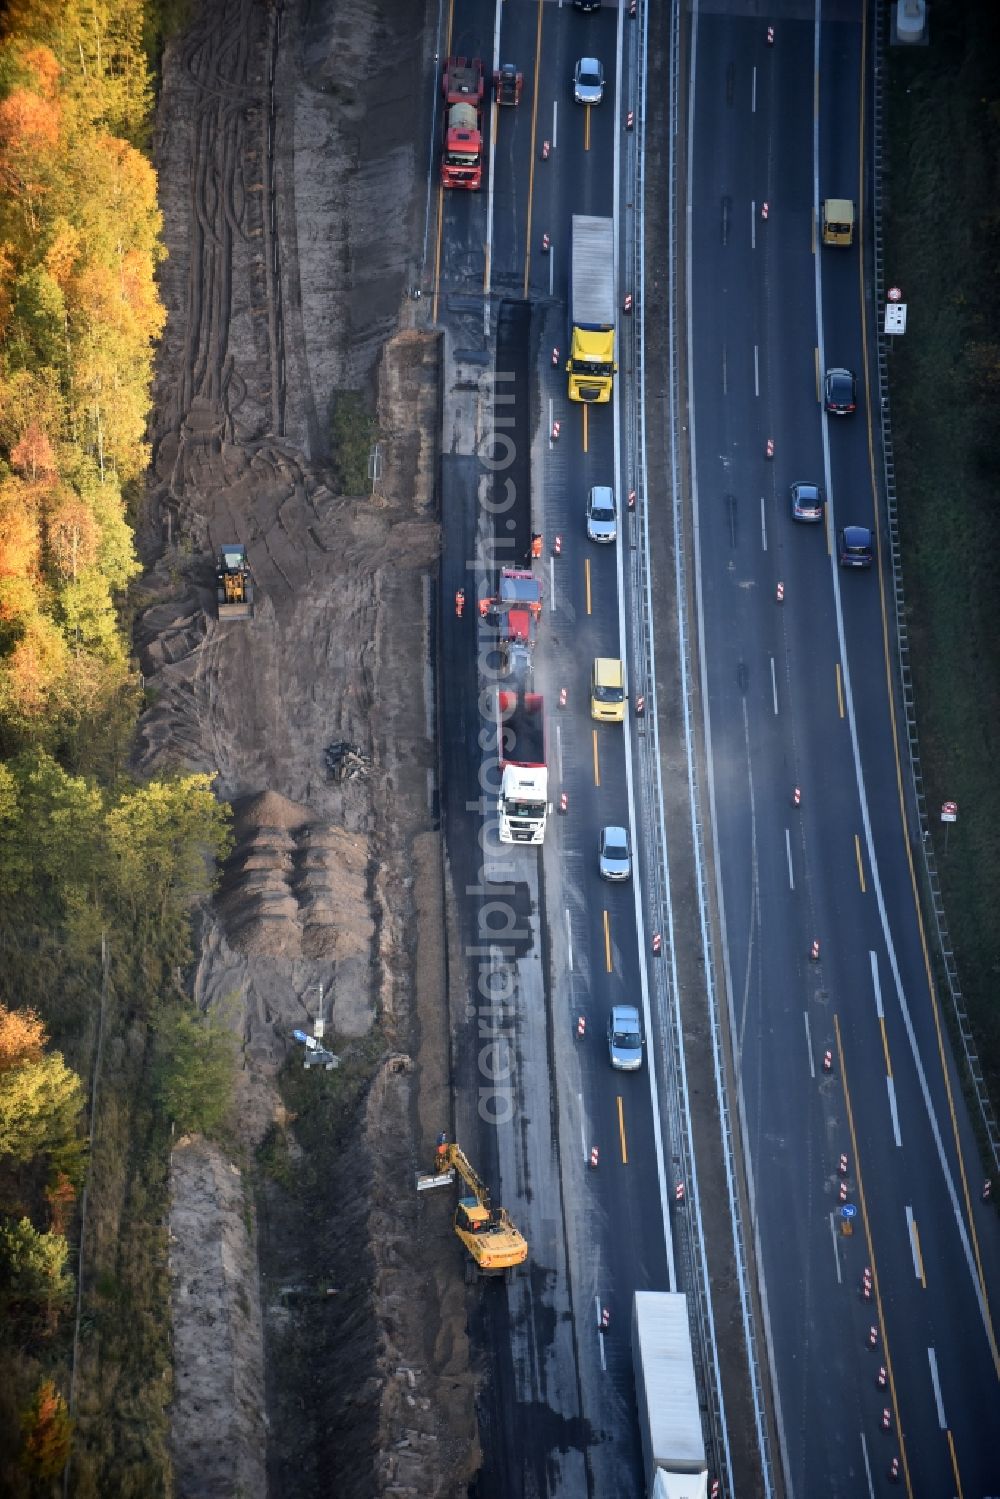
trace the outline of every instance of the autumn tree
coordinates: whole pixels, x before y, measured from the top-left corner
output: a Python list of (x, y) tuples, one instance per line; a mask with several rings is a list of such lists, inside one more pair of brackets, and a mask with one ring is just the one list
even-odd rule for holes
[(28, 1409), (22, 1413), (21, 1421), (23, 1440), (21, 1464), (26, 1472), (41, 1479), (53, 1479), (63, 1471), (71, 1449), (73, 1425), (66, 1402), (51, 1379), (45, 1379), (40, 1384)]
[(40, 204), (50, 185), (54, 156), (59, 143), (61, 118), (58, 102), (41, 94), (30, 87), (16, 86), (0, 102), (0, 191), (9, 203), (18, 205), (26, 227), (34, 234), (37, 230)]

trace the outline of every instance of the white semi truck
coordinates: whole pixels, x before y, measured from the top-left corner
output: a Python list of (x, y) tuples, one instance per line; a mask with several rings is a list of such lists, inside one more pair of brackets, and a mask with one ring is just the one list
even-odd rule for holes
[(544, 840), (548, 803), (548, 773), (546, 760), (543, 696), (531, 692), (499, 690), (497, 694), (497, 739), (501, 784), (498, 806), (499, 818), (499, 840), (504, 843), (541, 844)]
[(645, 1471), (646, 1492), (650, 1499), (708, 1499), (707, 1465), (685, 1294), (640, 1291), (634, 1294), (632, 1325), (632, 1347), (637, 1401)]

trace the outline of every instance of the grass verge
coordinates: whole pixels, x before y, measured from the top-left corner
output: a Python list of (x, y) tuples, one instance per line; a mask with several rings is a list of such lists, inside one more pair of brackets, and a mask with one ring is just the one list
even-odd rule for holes
[(1000, 9), (970, 0), (942, 0), (930, 12), (930, 47), (891, 50), (889, 62), (889, 159), (886, 263), (891, 280), (903, 288), (909, 311), (907, 334), (894, 349), (889, 367), (904, 573), (922, 764), (931, 813), (947, 798), (959, 802), (960, 820), (947, 836), (935, 817), (933, 835), (947, 914), (964, 994), (994, 1107), (1000, 1112), (1000, 1009), (994, 995), (1000, 956), (1000, 870), (995, 831), (1000, 824), (1000, 787), (992, 757), (1000, 716), (1000, 635), (995, 627), (1000, 599), (1000, 530), (996, 517), (1000, 470), (1000, 334), (1000, 293), (995, 272), (1000, 255), (1000, 100), (996, 63), (1000, 38)]

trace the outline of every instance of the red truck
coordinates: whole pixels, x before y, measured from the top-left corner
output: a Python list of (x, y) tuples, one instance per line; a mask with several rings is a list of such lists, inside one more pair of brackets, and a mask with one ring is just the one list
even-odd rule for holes
[(447, 60), (442, 79), (442, 88), (445, 104), (443, 115), (443, 147), (441, 167), (441, 181), (444, 188), (480, 189), (482, 178), (482, 122), (485, 79), (482, 60), (455, 56)]

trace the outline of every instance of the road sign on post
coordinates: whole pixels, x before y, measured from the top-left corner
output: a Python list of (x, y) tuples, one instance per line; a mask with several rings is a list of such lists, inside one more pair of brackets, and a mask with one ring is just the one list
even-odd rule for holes
[(952, 801), (946, 801), (942, 804), (941, 811), (941, 820), (945, 823), (953, 823), (957, 822), (958, 814), (958, 807), (956, 802)]
[(898, 303), (902, 301), (902, 289), (894, 286), (889, 288), (887, 295), (889, 302), (894, 303)]
[(854, 1219), (857, 1213), (857, 1207), (853, 1204), (847, 1203), (839, 1207), (840, 1226), (842, 1236), (849, 1237), (853, 1235), (854, 1227)]
[(884, 332), (886, 336), (900, 336), (906, 333), (907, 304), (900, 302), (886, 304), (884, 318)]

